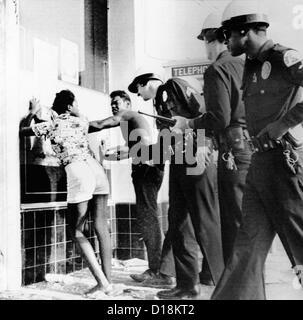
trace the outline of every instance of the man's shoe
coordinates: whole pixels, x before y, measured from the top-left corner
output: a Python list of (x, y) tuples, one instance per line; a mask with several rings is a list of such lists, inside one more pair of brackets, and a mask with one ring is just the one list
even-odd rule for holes
[(200, 285), (196, 285), (194, 288), (190, 289), (184, 289), (176, 287), (170, 290), (163, 290), (158, 292), (157, 295), (160, 299), (178, 299), (185, 300), (189, 299), (190, 300), (195, 299), (199, 299), (199, 298), (201, 295), (201, 287)]
[(151, 278), (147, 279), (142, 282), (142, 285), (147, 287), (164, 288), (170, 288), (175, 285), (175, 282), (173, 278), (169, 276), (160, 273), (156, 275), (155, 275)]
[(148, 269), (146, 271), (140, 274), (130, 274), (130, 276), (134, 281), (138, 282), (142, 282), (148, 279), (150, 279), (156, 276), (156, 275), (152, 270)]

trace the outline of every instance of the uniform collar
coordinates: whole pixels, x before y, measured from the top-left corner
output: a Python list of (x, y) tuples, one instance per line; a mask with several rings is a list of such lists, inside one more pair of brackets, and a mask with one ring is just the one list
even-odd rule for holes
[(217, 61), (221, 58), (231, 54), (229, 52), (228, 50), (225, 50), (221, 52), (218, 56), (216, 60)]
[(271, 40), (267, 40), (262, 46), (259, 51), (256, 57), (259, 61), (264, 62), (266, 61), (269, 55), (270, 49), (272, 49), (274, 46), (274, 42)]

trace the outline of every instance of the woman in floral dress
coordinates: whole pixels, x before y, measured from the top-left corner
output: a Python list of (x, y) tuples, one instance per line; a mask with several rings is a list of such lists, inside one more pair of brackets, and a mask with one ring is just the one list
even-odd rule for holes
[[(113, 286), (111, 283), (111, 254), (112, 256), (110, 236), (107, 224), (106, 208), (109, 191), (109, 185), (107, 177), (102, 166), (94, 157), (89, 147), (88, 138), (89, 123), (87, 119), (80, 115), (77, 102), (73, 93), (67, 89), (57, 93), (52, 108), (56, 115), (51, 121), (37, 123), (29, 127), (21, 129), (21, 134), (25, 136), (34, 135), (41, 137), (43, 136), (50, 139), (53, 151), (65, 169), (67, 178), (67, 200), (70, 220), (69, 224), (73, 239), (79, 247), (90, 269), (98, 284), (87, 293), (92, 296), (101, 293), (105, 293), (109, 295), (114, 295), (121, 291), (121, 286)], [(89, 206), (93, 219), (95, 232), (98, 238), (101, 262), (101, 267), (98, 262), (92, 246), (84, 234), (84, 226), (87, 219), (88, 208)], [(33, 100), (38, 104), (36, 99)]]

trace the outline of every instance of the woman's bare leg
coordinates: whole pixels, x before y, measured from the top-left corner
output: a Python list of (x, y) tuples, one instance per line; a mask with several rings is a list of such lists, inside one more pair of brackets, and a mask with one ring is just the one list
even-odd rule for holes
[(101, 263), (102, 270), (106, 277), (109, 282), (111, 282), (111, 266), (112, 252), (110, 235), (107, 220), (108, 219), (107, 214), (107, 205), (108, 195), (95, 195), (92, 200), (92, 204), (91, 208), (94, 226), (95, 231), (99, 244)]
[(109, 282), (102, 270), (98, 262), (94, 251), (90, 243), (85, 236), (83, 232), (85, 222), (87, 217), (88, 201), (75, 204), (68, 204), (68, 208), (70, 212), (70, 223), (69, 223), (73, 239), (80, 248), (82, 253), (88, 264), (89, 268), (97, 282), (98, 283), (97, 288), (101, 289), (105, 289), (109, 286)]

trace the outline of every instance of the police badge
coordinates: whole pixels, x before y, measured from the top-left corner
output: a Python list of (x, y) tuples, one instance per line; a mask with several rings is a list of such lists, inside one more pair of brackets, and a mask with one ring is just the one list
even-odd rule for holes
[(265, 61), (262, 66), (261, 74), (262, 78), (262, 79), (267, 80), (270, 75), (272, 67), (270, 62), (269, 61)]

